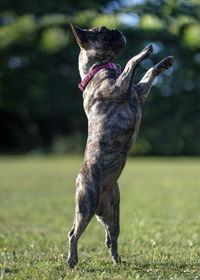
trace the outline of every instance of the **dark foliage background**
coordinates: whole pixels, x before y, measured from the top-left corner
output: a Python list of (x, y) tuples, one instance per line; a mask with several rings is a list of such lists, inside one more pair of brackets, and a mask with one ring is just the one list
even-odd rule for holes
[(174, 55), (175, 59), (173, 67), (156, 80), (150, 95), (143, 108), (143, 116), (140, 134), (131, 154), (144, 155), (200, 155), (200, 9), (200, 4), (198, 0), (184, 1), (145, 0), (107, 1), (80, 0), (76, 1), (69, 0), (65, 1), (28, 1), (1, 0), (0, 6), (0, 153), (21, 153), (39, 150), (58, 153), (73, 152), (81, 152), (84, 147), (87, 131), (87, 121), (83, 110), (81, 93), (77, 86), (80, 80), (77, 65), (77, 58), (79, 49), (75, 42), (68, 24), (69, 20), (77, 25), (85, 28), (104, 25), (110, 28), (120, 28), (127, 38), (127, 47), (119, 57), (118, 62), (123, 67), (128, 60), (150, 42), (154, 44), (154, 56), (142, 63), (137, 77), (138, 81), (147, 69), (154, 63), (165, 56)]

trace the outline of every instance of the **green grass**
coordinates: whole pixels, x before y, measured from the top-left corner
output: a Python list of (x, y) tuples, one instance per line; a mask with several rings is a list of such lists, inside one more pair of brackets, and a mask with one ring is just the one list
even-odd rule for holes
[[(82, 162), (82, 158), (74, 157), (30, 157), (26, 157), (0, 157), (0, 266), (1, 270), (0, 279), (109, 279), (200, 279), (200, 159), (184, 158), (141, 158), (129, 159), (124, 171), (119, 181), (121, 193), (121, 231), (119, 239), (119, 253), (123, 262), (117, 266), (113, 266), (107, 250), (104, 245), (104, 229), (94, 218), (79, 241), (79, 263), (74, 271), (66, 265), (67, 248), (68, 244), (67, 233), (72, 226), (74, 211), (75, 179)], [(2, 248), (8, 248), (5, 253)]]

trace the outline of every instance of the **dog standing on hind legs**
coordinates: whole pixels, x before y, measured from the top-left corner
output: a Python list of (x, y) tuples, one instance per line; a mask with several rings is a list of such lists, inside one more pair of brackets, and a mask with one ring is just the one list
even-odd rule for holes
[(68, 235), (69, 241), (68, 264), (72, 269), (78, 262), (77, 246), (78, 240), (94, 215), (104, 225), (106, 234), (106, 244), (115, 265), (119, 261), (117, 245), (117, 241), (119, 234), (119, 209), (120, 195), (117, 181), (125, 165), (128, 153), (138, 134), (141, 117), (141, 104), (146, 100), (154, 80), (160, 73), (171, 67), (173, 61), (173, 57), (169, 56), (150, 68), (138, 84), (134, 84), (134, 76), (137, 68), (141, 62), (152, 54), (153, 50), (152, 45), (147, 46), (140, 53), (129, 60), (121, 74), (116, 71), (116, 67), (113, 63), (121, 50), (125, 47), (126, 39), (120, 31), (116, 30), (109, 30), (103, 27), (88, 29), (82, 29), (70, 24), (77, 42), (80, 47), (79, 62), (79, 70), (82, 81), (79, 87), (83, 92), (84, 108), (88, 121), (88, 135), (84, 158), (84, 162), (76, 180), (75, 214), (73, 227)]

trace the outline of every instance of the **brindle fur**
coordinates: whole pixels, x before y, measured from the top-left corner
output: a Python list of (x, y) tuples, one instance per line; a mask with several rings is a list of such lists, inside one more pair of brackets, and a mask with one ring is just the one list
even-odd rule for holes
[[(77, 188), (75, 202), (76, 202), (74, 223), (72, 228), (68, 235), (69, 239), (68, 265), (73, 268), (78, 263), (77, 244), (78, 240), (94, 215), (104, 225), (106, 234), (106, 244), (115, 265), (119, 260), (117, 246), (117, 241), (119, 233), (119, 209), (120, 195), (117, 181), (125, 165), (128, 153), (138, 134), (141, 120), (141, 104), (146, 100), (153, 82), (156, 77), (163, 71), (167, 69), (172, 65), (173, 57), (167, 57), (151, 68), (136, 86), (133, 82), (134, 76), (136, 69), (142, 61), (151, 55), (153, 50), (152, 45), (148, 45), (142, 52), (130, 59), (125, 67), (124, 71), (120, 74), (111, 70), (103, 69), (96, 73), (87, 85), (83, 93), (84, 105), (84, 109), (88, 119), (88, 137), (85, 152), (83, 165), (77, 177), (76, 184)], [(80, 47), (79, 62), (79, 69), (82, 80), (92, 69), (98, 66), (115, 60), (120, 51), (124, 48), (126, 41), (122, 33), (117, 30), (111, 31), (104, 27), (89, 29), (89, 30), (77, 28), (71, 24), (72, 30)]]

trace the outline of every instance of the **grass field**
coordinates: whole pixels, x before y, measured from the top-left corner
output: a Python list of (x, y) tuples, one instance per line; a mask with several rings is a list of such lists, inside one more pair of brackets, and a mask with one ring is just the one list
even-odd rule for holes
[(74, 270), (69, 269), (66, 263), (68, 241), (67, 240), (67, 232), (72, 226), (74, 211), (75, 177), (81, 166), (82, 159), (77, 157), (60, 157), (46, 156), (32, 157), (23, 157), (0, 157), (0, 275), (0, 279), (109, 279), (200, 279), (200, 159), (184, 158), (141, 158), (129, 159), (124, 171), (119, 181), (121, 193), (121, 231), (119, 239), (119, 253), (123, 262), (117, 266), (113, 266), (107, 250), (104, 245), (104, 229), (94, 218), (79, 241), (79, 263)]

